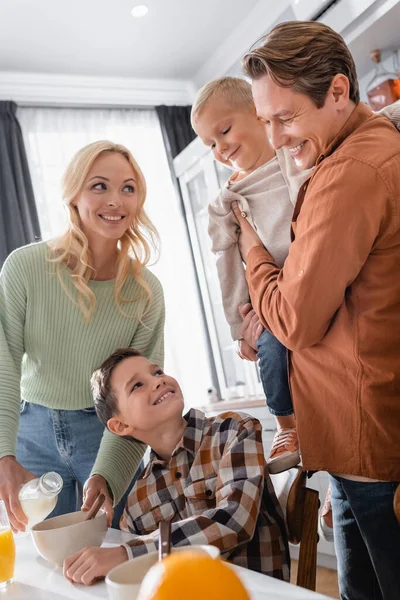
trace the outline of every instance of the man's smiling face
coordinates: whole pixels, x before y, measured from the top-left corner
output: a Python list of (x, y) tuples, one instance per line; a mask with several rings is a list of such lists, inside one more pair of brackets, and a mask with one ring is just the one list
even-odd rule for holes
[(334, 80), (327, 94), (323, 108), (318, 108), (309, 96), (295, 91), (290, 87), (283, 87), (276, 84), (269, 75), (265, 74), (252, 82), (252, 91), (258, 117), (262, 119), (267, 125), (270, 142), (275, 149), (286, 147), (299, 169), (305, 170), (315, 166), (317, 160), (337, 134), (341, 127), (342, 121), (340, 114), (340, 107), (335, 99)]

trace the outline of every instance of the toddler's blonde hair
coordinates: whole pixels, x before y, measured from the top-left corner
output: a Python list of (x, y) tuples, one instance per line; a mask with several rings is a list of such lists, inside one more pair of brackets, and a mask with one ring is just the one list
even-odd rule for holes
[(209, 101), (216, 96), (220, 96), (228, 102), (235, 106), (250, 108), (254, 108), (254, 103), (250, 84), (244, 79), (236, 77), (225, 76), (212, 81), (204, 85), (198, 92), (192, 106), (191, 115), (191, 123), (194, 130), (195, 128), (195, 123), (201, 113)]

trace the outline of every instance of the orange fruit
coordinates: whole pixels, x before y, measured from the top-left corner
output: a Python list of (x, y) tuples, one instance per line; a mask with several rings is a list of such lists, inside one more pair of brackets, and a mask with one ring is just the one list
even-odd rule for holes
[(138, 600), (221, 600), (225, 599), (234, 600), (250, 600), (250, 597), (238, 576), (230, 566), (219, 559), (215, 559), (208, 556), (188, 551), (186, 552), (173, 553), (162, 561), (157, 563), (147, 572), (140, 589)]

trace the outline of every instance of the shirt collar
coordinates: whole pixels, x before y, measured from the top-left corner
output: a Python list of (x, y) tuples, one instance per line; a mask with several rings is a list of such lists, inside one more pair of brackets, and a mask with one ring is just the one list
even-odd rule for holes
[(317, 160), (316, 165), (319, 165), (322, 160), (332, 154), (342, 143), (347, 137), (351, 134), (366, 120), (373, 114), (371, 110), (364, 102), (359, 102), (354, 109), (347, 120), (329, 145), (328, 145), (323, 154), (320, 155)]
[[(196, 455), (200, 446), (203, 437), (204, 427), (204, 423), (206, 418), (203, 412), (192, 407), (183, 417), (187, 422), (187, 426), (182, 437), (176, 446), (172, 454), (171, 458), (177, 454), (181, 448), (185, 450), (194, 456)], [(141, 478), (144, 479), (149, 475), (154, 466), (167, 466), (169, 462), (161, 459), (155, 451), (151, 449), (149, 461), (146, 467)]]

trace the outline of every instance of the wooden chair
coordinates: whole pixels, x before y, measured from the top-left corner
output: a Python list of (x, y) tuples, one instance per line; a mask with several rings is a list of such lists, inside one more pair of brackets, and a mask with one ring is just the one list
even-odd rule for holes
[(394, 511), (397, 519), (400, 525), (400, 484), (399, 484), (396, 490), (394, 497)]
[(287, 528), (289, 542), (293, 544), (300, 544), (298, 562), (297, 585), (315, 592), (316, 586), (316, 578), (318, 531), (318, 521), (319, 495), (318, 491), (306, 487), (307, 472), (302, 470), (300, 466), (278, 474), (270, 476), (284, 514)]

